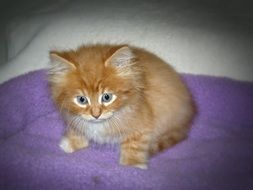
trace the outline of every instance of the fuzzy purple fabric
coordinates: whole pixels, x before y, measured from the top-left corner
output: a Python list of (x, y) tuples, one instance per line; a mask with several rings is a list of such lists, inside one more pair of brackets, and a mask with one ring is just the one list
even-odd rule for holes
[(59, 189), (63, 190), (72, 189), (101, 189), (105, 190), (124, 189), (148, 189), (195, 190), (248, 190), (253, 189), (253, 84), (228, 79), (203, 76), (187, 75), (183, 77), (197, 102), (198, 114), (193, 124), (189, 138), (172, 148), (152, 158), (147, 171), (118, 165), (118, 149), (113, 147), (93, 145), (89, 148), (72, 154), (66, 154), (57, 146), (64, 129), (64, 124), (50, 99), (45, 70), (40, 70), (18, 77), (0, 85), (0, 189), (6, 190), (11, 189), (25, 190), (46, 189)]

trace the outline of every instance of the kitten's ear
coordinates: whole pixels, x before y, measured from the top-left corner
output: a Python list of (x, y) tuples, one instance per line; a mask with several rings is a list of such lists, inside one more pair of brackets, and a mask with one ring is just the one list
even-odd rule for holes
[(76, 69), (76, 67), (74, 63), (70, 61), (69, 57), (65, 53), (54, 51), (50, 51), (49, 55), (51, 63), (51, 66), (48, 72), (49, 77), (49, 81), (53, 82), (54, 83), (60, 83), (63, 78), (64, 78), (65, 74)]
[(51, 62), (53, 65), (54, 66), (55, 64), (59, 66), (60, 67), (68, 69), (76, 69), (76, 67), (74, 63), (69, 60), (68, 56), (66, 56), (66, 54), (60, 52), (54, 51), (50, 51), (49, 55), (50, 57)]
[(132, 65), (133, 61), (135, 58), (135, 56), (132, 51), (128, 46), (124, 46), (122, 47), (112, 54), (112, 56), (107, 59), (105, 63), (105, 66), (112, 65), (116, 67), (117, 68), (124, 68), (128, 67)]

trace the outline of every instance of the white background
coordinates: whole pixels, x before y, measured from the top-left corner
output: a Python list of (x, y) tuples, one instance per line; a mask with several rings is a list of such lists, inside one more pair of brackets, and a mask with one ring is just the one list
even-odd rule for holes
[(113, 43), (128, 43), (145, 48), (157, 54), (172, 65), (180, 72), (228, 77), (241, 80), (253, 81), (253, 8), (250, 1), (240, 1), (196, 0), (192, 1), (182, 0), (167, 1), (155, 0), (144, 0), (140, 1), (134, 0), (102, 1), (94, 0), (90, 1), (58, 0), (16, 1), (16, 3), (4, 0), (1, 7), (0, 52), (0, 82), (35, 69), (48, 67), (48, 50), (53, 49), (65, 49), (74, 48), (84, 43), (108, 42)]

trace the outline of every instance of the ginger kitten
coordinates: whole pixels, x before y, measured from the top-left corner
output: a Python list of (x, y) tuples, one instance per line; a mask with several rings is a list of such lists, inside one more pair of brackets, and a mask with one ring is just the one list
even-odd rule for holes
[(145, 50), (127, 45), (107, 45), (98, 44), (94, 45), (81, 46), (77, 50), (63, 51), (51, 51), (50, 55), (52, 66), (49, 72), (49, 81), (53, 98), (60, 111), (63, 115), (67, 125), (66, 131), (60, 143), (60, 147), (67, 153), (71, 153), (89, 146), (89, 141), (92, 140), (98, 143), (119, 143), (120, 147), (120, 164), (146, 169), (148, 162), (150, 156), (156, 153), (172, 146), (186, 138), (189, 130), (189, 125), (194, 115), (193, 101), (186, 87), (181, 80), (179, 75), (167, 64), (155, 55)]

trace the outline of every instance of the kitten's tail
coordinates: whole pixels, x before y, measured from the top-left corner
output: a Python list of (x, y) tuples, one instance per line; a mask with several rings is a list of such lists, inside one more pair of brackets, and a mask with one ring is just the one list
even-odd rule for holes
[(175, 145), (181, 141), (187, 138), (188, 134), (187, 136), (190, 127), (186, 126), (185, 127), (175, 128), (173, 130), (169, 130), (169, 131), (161, 135), (160, 135), (153, 140), (150, 146), (150, 148), (149, 152), (151, 156), (167, 149)]

